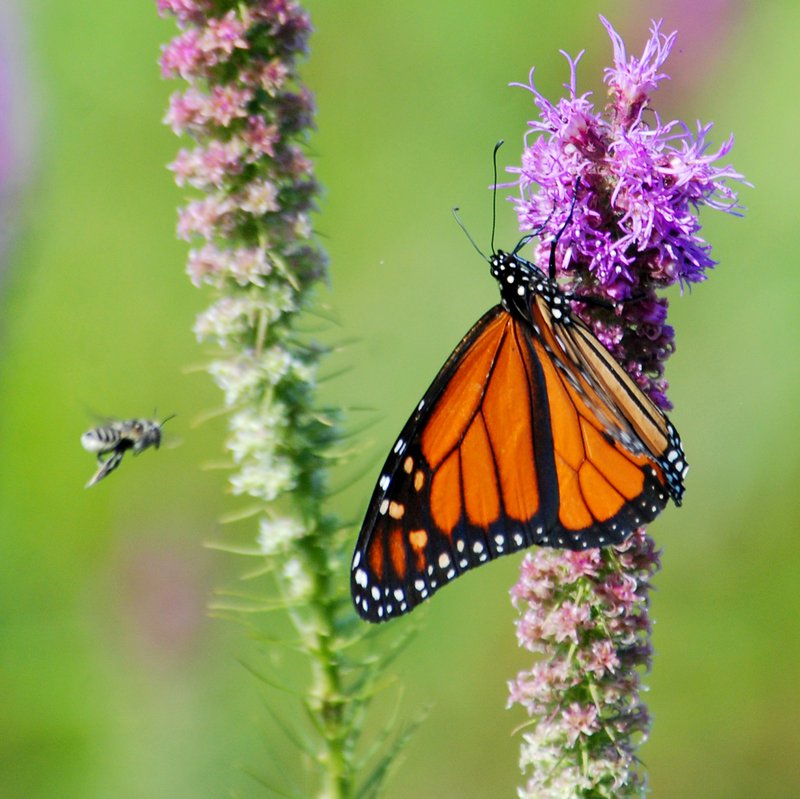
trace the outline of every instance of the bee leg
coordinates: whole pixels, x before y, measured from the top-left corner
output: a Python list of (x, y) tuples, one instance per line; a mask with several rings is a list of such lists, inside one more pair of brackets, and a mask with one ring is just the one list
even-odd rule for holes
[(88, 488), (94, 485), (117, 468), (121, 462), (124, 451), (113, 451), (105, 462), (98, 454), (98, 461), (100, 465), (97, 471), (84, 487)]

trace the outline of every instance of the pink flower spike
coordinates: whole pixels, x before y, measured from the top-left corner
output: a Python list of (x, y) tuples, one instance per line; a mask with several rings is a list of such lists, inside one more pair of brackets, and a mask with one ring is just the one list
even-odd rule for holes
[(620, 661), (612, 641), (608, 640), (599, 640), (593, 642), (591, 646), (591, 656), (585, 667), (589, 671), (593, 672), (601, 677), (606, 674), (613, 675), (620, 666)]
[(221, 127), (228, 127), (234, 119), (246, 117), (248, 112), (247, 106), (252, 99), (252, 92), (248, 89), (240, 89), (230, 85), (214, 86), (208, 106), (208, 118)]
[(268, 262), (264, 249), (253, 247), (237, 249), (232, 255), (230, 266), (231, 277), (242, 287), (250, 284), (261, 286), (265, 285), (264, 277), (271, 273), (271, 266)]
[(198, 153), (199, 166), (195, 176), (191, 183), (199, 188), (215, 187), (220, 189), (226, 181), (240, 173), (243, 167), (241, 156), (241, 146), (236, 140), (226, 142), (212, 141), (205, 150)]
[(589, 705), (581, 706), (578, 702), (574, 702), (564, 711), (563, 719), (567, 732), (567, 741), (569, 746), (574, 746), (577, 741), (580, 737), (587, 737), (597, 732), (600, 728), (598, 721), (598, 715), (597, 708), (593, 705)]
[(550, 614), (544, 627), (544, 635), (552, 638), (557, 644), (568, 640), (578, 644), (580, 632), (591, 614), (588, 607), (584, 605), (580, 606), (568, 600)]
[[(521, 615), (516, 624), (519, 645), (542, 656), (529, 671), (521, 671), (509, 685), (509, 704), (520, 704), (535, 721), (534, 732), (524, 736), (520, 760), (529, 776), (519, 795), (525, 799), (538, 799), (551, 796), (591, 796), (591, 789), (610, 784), (622, 785), (614, 799), (639, 797), (643, 783), (633, 754), (636, 736), (645, 736), (649, 719), (639, 696), (640, 668), (649, 669), (652, 652), (648, 642), (647, 587), (659, 564), (651, 539), (638, 529), (618, 549), (575, 552), (541, 549), (525, 555), (518, 584), (511, 591)], [(627, 572), (620, 575), (621, 560), (625, 560)], [(538, 591), (536, 581), (543, 582), (547, 588)]]
[(245, 192), (245, 196), (241, 203), (241, 206), (243, 210), (256, 216), (261, 216), (269, 212), (274, 212), (278, 211), (280, 207), (278, 201), (278, 191), (275, 185), (268, 180), (262, 180), (258, 181), (254, 181), (248, 185)]
[(193, 88), (189, 88), (184, 93), (176, 92), (171, 96), (169, 109), (163, 121), (170, 126), (176, 135), (180, 135), (186, 132), (191, 128), (197, 128), (206, 122), (208, 117), (207, 110), (207, 97), (201, 92)]
[(168, 78), (178, 75), (188, 80), (193, 76), (203, 62), (203, 54), (199, 46), (199, 33), (197, 29), (193, 28), (175, 38), (167, 45), (163, 47), (160, 60), (162, 75)]
[(272, 158), (275, 154), (275, 146), (281, 137), (277, 126), (273, 124), (268, 125), (262, 117), (252, 116), (248, 118), (248, 127), (243, 136), (244, 141), (252, 152), (248, 159), (255, 159), (265, 156)]
[(177, 18), (179, 25), (184, 26), (191, 22), (196, 24), (202, 22), (210, 9), (209, 3), (205, 0), (157, 0), (156, 4), (158, 11), (161, 16), (171, 13)]
[(224, 57), (230, 57), (236, 48), (245, 50), (248, 46), (245, 35), (247, 29), (245, 25), (238, 17), (235, 11), (231, 10), (223, 18), (210, 18), (207, 22), (207, 26), (203, 32), (199, 42), (200, 49), (207, 54), (212, 55), (215, 63)]
[(582, 577), (596, 577), (599, 570), (603, 565), (600, 550), (596, 549), (590, 549), (578, 551), (569, 551), (565, 552), (565, 559), (569, 566), (569, 575), (567, 579), (573, 582)]
[(287, 71), (285, 65), (278, 59), (274, 59), (262, 66), (254, 79), (269, 95), (274, 97), (286, 82), (287, 76)]
[(190, 241), (195, 234), (209, 240), (220, 233), (225, 231), (231, 223), (230, 214), (235, 207), (229, 198), (212, 195), (204, 199), (191, 202), (179, 212), (178, 237)]
[(193, 284), (198, 287), (205, 282), (216, 282), (212, 279), (224, 273), (227, 263), (226, 254), (213, 245), (207, 244), (200, 250), (190, 249), (187, 267), (187, 272)]

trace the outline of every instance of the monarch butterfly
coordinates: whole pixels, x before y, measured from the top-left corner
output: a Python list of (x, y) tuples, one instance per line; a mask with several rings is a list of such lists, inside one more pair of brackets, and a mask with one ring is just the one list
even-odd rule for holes
[(687, 467), (679, 435), (668, 419), (640, 389), (584, 323), (571, 312), (570, 302), (590, 299), (564, 292), (555, 280), (555, 247), (563, 229), (552, 241), (548, 275), (517, 253), (532, 235), (525, 236), (512, 252), (496, 251), (488, 258), (491, 274), (499, 283), (501, 302), (486, 312), (456, 346), (400, 433), (378, 479), (357, 542), (351, 567), (351, 593), (359, 616), (378, 623), (410, 611), (445, 584), (471, 568), (535, 544), (576, 550), (621, 543), (634, 529), (656, 518), (670, 498), (680, 506)]

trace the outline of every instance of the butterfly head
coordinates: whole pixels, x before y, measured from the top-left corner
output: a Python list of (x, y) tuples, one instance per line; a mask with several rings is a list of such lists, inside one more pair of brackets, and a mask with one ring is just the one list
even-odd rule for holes
[(559, 294), (558, 289), (536, 265), (513, 252), (498, 250), (488, 259), (491, 273), (499, 285), (503, 307), (510, 312), (516, 310), (526, 318), (529, 314), (530, 301), (533, 294), (540, 294), (549, 299)]

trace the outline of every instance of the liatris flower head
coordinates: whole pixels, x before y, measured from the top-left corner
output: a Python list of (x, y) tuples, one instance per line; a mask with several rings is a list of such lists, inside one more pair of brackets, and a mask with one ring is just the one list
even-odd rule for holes
[[(565, 54), (570, 68), (568, 96), (553, 104), (535, 88), (532, 71), (527, 86), (540, 112), (539, 119), (530, 122), (520, 166), (509, 169), (518, 175), (519, 196), (515, 201), (522, 231), (534, 230), (544, 225), (553, 233), (565, 223), (573, 198), (577, 197), (571, 221), (561, 237), (557, 255), (557, 271), (584, 294), (594, 294), (617, 304), (614, 312), (584, 306), (580, 312), (606, 347), (660, 406), (669, 410), (662, 364), (674, 349), (674, 330), (666, 324), (667, 300), (656, 297), (656, 290), (679, 282), (683, 285), (704, 280), (708, 269), (714, 265), (709, 246), (701, 237), (697, 211), (701, 205), (734, 213), (739, 207), (736, 194), (725, 181), (742, 179), (734, 169), (716, 164), (731, 151), (732, 137), (712, 153), (706, 140), (712, 126), (698, 124), (695, 132), (679, 121), (663, 122), (652, 108), (652, 95), (667, 76), (662, 70), (677, 34), (663, 35), (660, 23), (654, 22), (641, 58), (627, 56), (623, 41), (606, 20), (600, 17), (613, 42), (614, 65), (604, 72), (610, 100), (602, 111), (595, 110), (588, 93), (577, 92), (577, 68), (581, 55), (574, 59)], [(550, 244), (544, 241), (538, 248), (535, 261), (546, 265)]]
[(217, 294), (214, 302), (198, 319), (194, 329), (199, 338), (217, 344), (224, 356), (211, 363), (211, 374), (224, 391), (227, 405), (234, 410), (229, 445), (239, 472), (230, 479), (234, 490), (269, 501), (294, 488), (302, 478), (299, 454), (294, 449), (292, 428), (306, 422), (294, 417), (283, 397), (310, 391), (315, 382), (316, 354), (311, 348), (296, 346), (290, 322), (304, 305), (316, 281), (325, 274), (325, 258), (314, 242), (309, 219), (319, 189), (302, 146), (312, 123), (313, 99), (297, 78), (296, 60), (306, 52), (310, 23), (304, 11), (293, 0), (263, 0), (239, 3), (204, 0), (157, 0), (158, 11), (176, 17), (181, 32), (161, 50), (161, 70), (166, 77), (182, 77), (189, 85), (173, 94), (165, 120), (176, 133), (191, 136), (194, 146), (182, 148), (170, 167), (178, 185), (201, 193), (179, 211), (178, 234), (193, 244), (186, 269), (194, 285), (210, 284)]
[[(509, 683), (509, 705), (520, 704), (538, 722), (522, 736), (521, 768), (533, 771), (519, 796), (541, 799), (564, 796), (638, 796), (644, 779), (635, 774), (635, 744), (648, 736), (649, 716), (639, 697), (640, 686), (639, 667), (648, 668), (650, 660), (648, 597), (650, 579), (659, 567), (658, 555), (643, 530), (638, 530), (611, 557), (596, 550), (577, 552), (540, 549), (524, 557), (519, 583), (512, 589), (513, 603), (522, 614), (516, 624), (520, 646), (545, 656)], [(614, 793), (625, 780), (627, 792)], [(574, 793), (564, 793), (568, 785)]]
[[(576, 309), (616, 359), (660, 407), (669, 408), (662, 366), (674, 347), (674, 331), (666, 323), (667, 303), (655, 290), (677, 283), (684, 285), (702, 281), (714, 263), (709, 246), (699, 235), (698, 209), (702, 206), (735, 213), (739, 208), (736, 194), (726, 181), (743, 179), (733, 168), (717, 164), (731, 151), (732, 137), (712, 153), (706, 140), (712, 125), (698, 125), (694, 132), (680, 121), (663, 122), (651, 105), (654, 92), (666, 77), (663, 68), (677, 34), (664, 35), (656, 22), (640, 58), (628, 56), (622, 39), (602, 16), (613, 45), (613, 66), (604, 72), (610, 100), (601, 112), (577, 88), (577, 59), (566, 56), (570, 71), (566, 97), (553, 104), (537, 90), (531, 77), (525, 88), (532, 93), (540, 116), (529, 124), (520, 166), (513, 169), (520, 195), (514, 199), (523, 233), (544, 226), (552, 235), (562, 229), (555, 258), (558, 276), (582, 295), (594, 295), (605, 302), (579, 305)], [(539, 550), (524, 559), (519, 582), (510, 591), (518, 612), (518, 644), (541, 658), (509, 684), (509, 704), (521, 704), (534, 721), (524, 734), (520, 763), (528, 781), (519, 791), (520, 799), (568, 797), (641, 797), (647, 786), (634, 752), (649, 731), (649, 716), (640, 696), (640, 672), (650, 668), (652, 654), (648, 610), (649, 583), (660, 565), (654, 542), (640, 528), (619, 548), (578, 552)], [(552, 242), (539, 243), (533, 260), (546, 271)]]
[[(311, 401), (319, 353), (314, 347), (301, 344), (293, 330), (294, 319), (306, 304), (317, 280), (325, 274), (326, 259), (314, 240), (309, 219), (319, 189), (302, 148), (312, 125), (313, 98), (297, 77), (297, 59), (306, 53), (310, 26), (308, 16), (294, 0), (156, 0), (159, 12), (175, 16), (181, 32), (161, 50), (162, 75), (183, 78), (188, 85), (173, 95), (164, 121), (178, 134), (190, 136), (193, 146), (182, 148), (170, 166), (178, 185), (198, 192), (179, 212), (178, 235), (192, 243), (186, 270), (195, 286), (211, 286), (215, 301), (198, 318), (194, 328), (198, 338), (216, 345), (218, 353), (208, 368), (232, 412), (227, 445), (235, 471), (229, 480), (234, 494), (248, 494), (268, 505), (285, 498), (299, 486), (317, 485), (318, 456), (328, 444), (329, 428), (319, 422)], [(286, 554), (310, 527), (298, 514), (285, 524), (262, 524), (262, 551)]]
[(357, 776), (357, 743), (376, 670), (372, 653), (364, 666), (340, 653), (354, 642), (346, 627), (340, 570), (343, 564), (341, 526), (324, 508), (327, 465), (333, 461), (340, 414), (315, 400), (318, 366), (325, 349), (297, 327), (298, 316), (311, 303), (315, 286), (325, 275), (327, 261), (314, 236), (310, 220), (319, 190), (304, 148), (313, 123), (314, 99), (298, 78), (298, 61), (306, 53), (310, 27), (308, 16), (295, 0), (156, 0), (159, 11), (177, 19), (179, 34), (162, 49), (160, 63), (163, 76), (184, 79), (184, 87), (173, 94), (164, 120), (176, 134), (191, 138), (170, 166), (178, 185), (192, 191), (193, 196), (179, 212), (178, 235), (192, 244), (186, 268), (193, 284), (209, 291), (212, 304), (195, 320), (195, 334), (214, 349), (207, 369), (222, 392), (229, 415), (230, 491), (254, 502), (241, 518), (261, 512), (256, 548), (248, 553), (259, 560), (256, 576), (268, 576), (265, 599), (238, 599), (228, 610), (253, 616), (285, 612), (294, 632), (288, 647), (306, 656), (309, 667), (279, 680), (284, 685), (294, 684), (304, 710), (297, 718), (310, 716), (317, 737), (312, 743), (307, 729), (285, 724), (291, 740), (313, 756), (320, 783), (314, 796), (349, 796)]

